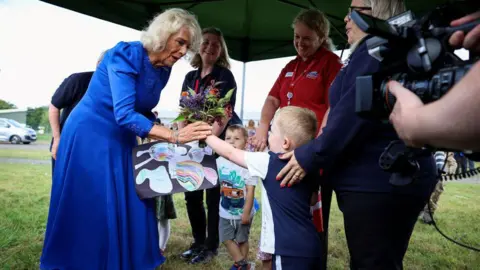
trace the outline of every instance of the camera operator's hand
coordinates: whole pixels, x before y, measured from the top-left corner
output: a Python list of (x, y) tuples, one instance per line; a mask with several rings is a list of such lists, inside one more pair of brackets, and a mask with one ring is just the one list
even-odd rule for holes
[(423, 105), (419, 98), (396, 82), (389, 82), (389, 90), (397, 99), (392, 113), (390, 119), (401, 139), (411, 146), (421, 146), (426, 144), (432, 146), (457, 150), (466, 150), (480, 151), (480, 121), (477, 120), (480, 113), (480, 62), (476, 62), (467, 74), (444, 96), (438, 100), (427, 105)]
[[(480, 53), (480, 25), (478, 25), (473, 29), (472, 29), (466, 36), (464, 32), (460, 31), (455, 32), (450, 38), (449, 41), (452, 46), (456, 48), (460, 48), (463, 47), (476, 53)], [(466, 23), (471, 22), (480, 18), (480, 10), (474, 13), (453, 21), (451, 22), (451, 26), (458, 26)]]
[(389, 118), (399, 136), (407, 145), (421, 147), (422, 143), (415, 140), (413, 134), (417, 127), (417, 123), (416, 118), (418, 113), (418, 109), (424, 106), (424, 105), (420, 98), (409, 90), (405, 88), (399, 83), (395, 81), (391, 81), (388, 85), (389, 92), (393, 94), (397, 98), (395, 105), (391, 114)]

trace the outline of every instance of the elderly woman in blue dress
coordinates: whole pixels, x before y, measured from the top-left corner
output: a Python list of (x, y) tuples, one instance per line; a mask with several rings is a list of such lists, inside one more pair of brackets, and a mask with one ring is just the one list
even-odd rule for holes
[(172, 66), (190, 50), (198, 50), (201, 38), (201, 30), (195, 17), (183, 9), (170, 9), (155, 17), (151, 23), (142, 33), (141, 42), (121, 42), (109, 50), (95, 72), (85, 96), (72, 112), (65, 125), (59, 146), (56, 167), (53, 178), (49, 213), (40, 269), (106, 269), (110, 270), (153, 269), (165, 261), (159, 250), (154, 200), (140, 200), (135, 191), (132, 162), (132, 149), (136, 144), (136, 136), (174, 142), (184, 143), (205, 138), (211, 133), (211, 127), (205, 123), (197, 123), (189, 125), (177, 132), (154, 123), (155, 117), (151, 111), (158, 103), (161, 91), (168, 82)]

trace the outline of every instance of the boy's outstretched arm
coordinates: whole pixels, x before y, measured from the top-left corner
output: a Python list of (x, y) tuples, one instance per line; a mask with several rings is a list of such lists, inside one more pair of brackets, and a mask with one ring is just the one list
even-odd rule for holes
[(206, 142), (217, 154), (229, 160), (242, 167), (247, 168), (247, 166), (245, 160), (245, 151), (243, 150), (237, 149), (233, 147), (233, 146), (226, 142), (213, 135), (207, 137)]

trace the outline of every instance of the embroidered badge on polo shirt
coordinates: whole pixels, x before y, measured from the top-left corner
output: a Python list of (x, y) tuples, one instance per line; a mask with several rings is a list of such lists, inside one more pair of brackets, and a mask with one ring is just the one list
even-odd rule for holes
[(310, 72), (309, 72), (306, 77), (310, 79), (316, 79), (318, 76), (318, 72), (314, 71)]

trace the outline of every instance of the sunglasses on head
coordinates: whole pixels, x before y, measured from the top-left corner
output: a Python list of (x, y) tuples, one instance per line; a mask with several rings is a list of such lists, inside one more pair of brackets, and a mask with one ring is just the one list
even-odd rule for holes
[(347, 16), (350, 21), (351, 17), (351, 14), (353, 10), (362, 11), (372, 11), (372, 8), (370, 7), (364, 7), (354, 6), (350, 6), (348, 12)]

